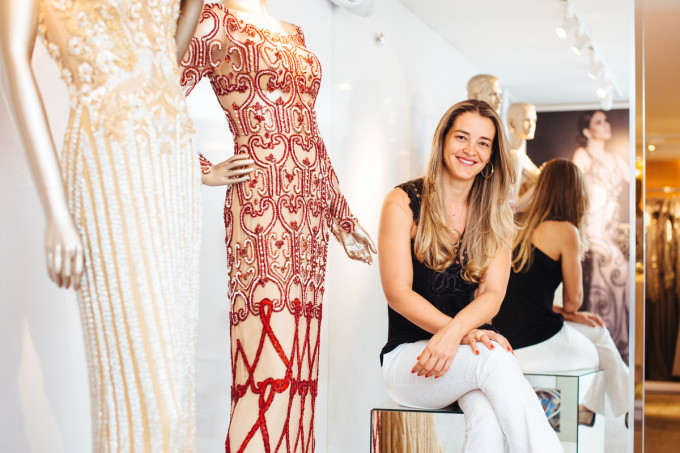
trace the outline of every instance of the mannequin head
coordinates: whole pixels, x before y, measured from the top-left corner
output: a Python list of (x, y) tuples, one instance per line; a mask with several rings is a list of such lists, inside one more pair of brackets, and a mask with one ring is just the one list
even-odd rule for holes
[(536, 110), (534, 105), (527, 103), (520, 102), (511, 104), (508, 109), (507, 114), (508, 127), (511, 135), (515, 135), (524, 140), (532, 140), (535, 134), (537, 118)]
[(582, 146), (587, 146), (592, 141), (608, 141), (611, 137), (611, 126), (607, 119), (606, 115), (603, 111), (599, 111), (589, 112), (580, 117), (578, 124), (579, 134), (579, 141)]
[(480, 74), (472, 77), (467, 83), (468, 98), (486, 101), (498, 114), (500, 112), (502, 101), (502, 89), (498, 78), (494, 76), (486, 74)]

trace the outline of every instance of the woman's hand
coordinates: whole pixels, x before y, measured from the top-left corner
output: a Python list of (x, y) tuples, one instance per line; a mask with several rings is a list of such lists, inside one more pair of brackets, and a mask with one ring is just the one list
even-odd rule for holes
[(359, 225), (357, 224), (353, 233), (351, 234), (341, 234), (342, 238), (341, 242), (348, 256), (352, 259), (364, 262), (368, 264), (372, 264), (372, 257), (370, 253), (377, 254), (377, 249), (367, 232)]
[(447, 372), (461, 343), (461, 338), (449, 324), (436, 332), (430, 340), (418, 359), (415, 365), (412, 369), (412, 373), (417, 373), (419, 376), (432, 377), (439, 378)]
[(566, 312), (562, 310), (561, 312), (566, 322), (567, 321), (589, 325), (592, 327), (597, 327), (598, 325), (601, 327), (605, 327), (605, 324), (603, 320), (598, 314), (590, 312), (576, 312), (572, 313)]
[(479, 356), (479, 350), (477, 344), (479, 342), (483, 343), (488, 349), (493, 350), (495, 347), (492, 342), (493, 341), (508, 351), (514, 354), (511, 346), (505, 337), (495, 331), (487, 330), (474, 329), (465, 335), (461, 341), (461, 344), (465, 344), (469, 345), (475, 354)]
[(231, 185), (246, 181), (250, 179), (250, 174), (254, 169), (254, 161), (250, 158), (248, 154), (237, 154), (224, 161), (214, 165), (209, 173), (203, 176), (203, 184), (210, 186), (214, 186)]
[(67, 213), (60, 216), (47, 215), (46, 221), (45, 240), (47, 268), (50, 279), (60, 287), (68, 288), (72, 286), (76, 290), (80, 288), (84, 265), (84, 254), (81, 240), (71, 216)]

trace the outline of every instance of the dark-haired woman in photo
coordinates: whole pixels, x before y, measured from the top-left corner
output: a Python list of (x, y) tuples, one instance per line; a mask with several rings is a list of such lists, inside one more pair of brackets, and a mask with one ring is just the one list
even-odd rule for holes
[[(604, 368), (604, 381), (598, 378), (585, 397), (580, 415), (581, 423), (592, 424), (595, 413), (604, 413), (604, 393), (608, 395), (615, 415), (625, 414), (628, 406), (628, 371), (602, 319), (598, 314), (579, 310), (583, 301), (581, 258), (585, 249), (584, 222), (589, 209), (589, 200), (582, 172), (571, 161), (555, 158), (543, 166), (531, 199), (515, 216), (522, 228), (513, 242), (512, 270), (504, 300), (493, 324), (508, 340), (513, 347), (519, 365), (524, 373), (551, 373), (590, 368)], [(562, 307), (553, 305), (554, 293), (561, 282), (563, 286), (563, 303)]]
[(605, 113), (601, 111), (587, 112), (578, 120), (578, 138), (580, 146), (575, 150), (572, 160), (584, 174), (590, 202), (590, 214), (582, 228), (589, 244), (589, 248), (583, 260), (584, 282), (584, 308), (598, 314), (602, 317), (610, 331), (624, 360), (628, 358), (629, 328), (629, 307), (628, 300), (629, 262), (621, 247), (620, 212), (620, 196), (625, 184), (629, 183), (629, 167), (624, 159), (606, 149), (606, 144), (612, 137), (611, 126)]
[(515, 177), (503, 126), (496, 112), (485, 101), (469, 100), (456, 104), (446, 112), (436, 129), (426, 176), (399, 185), (386, 196), (381, 213), (378, 250), (382, 285), (388, 304), (389, 327), (388, 340), (381, 353), (383, 379), (392, 399), (401, 405), (424, 408), (442, 408), (457, 400), (465, 414), (466, 426), (465, 452), (542, 452), (562, 451), (559, 440), (547, 421), (535, 393), (518, 367), (507, 340), (483, 324), (495, 315), (504, 296), (510, 270), (510, 244), (515, 228), (509, 203), (510, 188)]

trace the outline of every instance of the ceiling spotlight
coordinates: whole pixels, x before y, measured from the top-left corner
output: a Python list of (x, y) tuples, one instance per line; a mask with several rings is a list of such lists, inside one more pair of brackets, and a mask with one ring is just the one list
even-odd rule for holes
[(577, 55), (581, 55), (591, 43), (589, 37), (584, 33), (578, 34), (575, 42), (571, 47), (572, 51)]
[(648, 145), (647, 149), (651, 152), (655, 151), (656, 150), (656, 146), (653, 144), (649, 144), (651, 145)]
[(610, 88), (606, 86), (601, 86), (596, 89), (596, 93), (599, 98), (602, 99), (606, 98), (608, 93), (611, 91), (611, 88)]
[(602, 62), (598, 61), (594, 61), (588, 73), (588, 75), (591, 79), (596, 80), (598, 79), (604, 70), (604, 66)]
[(605, 97), (600, 99), (600, 106), (603, 111), (608, 111), (612, 109), (613, 103), (613, 95), (612, 90), (609, 90), (605, 95)]
[(569, 17), (564, 20), (563, 24), (555, 28), (555, 31), (558, 37), (565, 40), (567, 36), (579, 26), (579, 20), (575, 17)]

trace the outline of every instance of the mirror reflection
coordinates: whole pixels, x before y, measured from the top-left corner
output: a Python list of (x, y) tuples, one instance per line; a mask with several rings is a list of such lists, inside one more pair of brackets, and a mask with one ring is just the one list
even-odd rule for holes
[(680, 337), (678, 331), (679, 310), (678, 277), (679, 263), (676, 258), (678, 247), (678, 212), (680, 176), (680, 127), (679, 93), (668, 74), (680, 72), (677, 59), (667, 59), (670, 53), (680, 51), (680, 33), (674, 27), (665, 32), (660, 31), (680, 20), (680, 6), (677, 2), (658, 0), (647, 0), (643, 3), (644, 23), (644, 50), (645, 88), (644, 135), (639, 146), (644, 148), (645, 159), (637, 164), (645, 182), (640, 197), (644, 203), (644, 213), (640, 212), (640, 229), (644, 228), (644, 253), (638, 257), (645, 269), (643, 299), (639, 302), (645, 309), (644, 412), (644, 451), (674, 450), (680, 440), (680, 434), (677, 430), (680, 410)]

